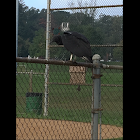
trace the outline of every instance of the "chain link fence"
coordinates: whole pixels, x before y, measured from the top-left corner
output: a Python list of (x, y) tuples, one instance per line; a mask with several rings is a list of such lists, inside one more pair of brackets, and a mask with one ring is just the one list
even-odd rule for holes
[[(51, 1), (50, 18), (51, 16), (49, 30), (50, 28), (50, 41), (54, 35), (62, 35), (63, 33), (63, 28), (70, 31), (75, 31), (80, 33), (86, 36), (90, 43), (91, 48), (92, 52), (93, 55), (97, 53), (100, 54), (100, 55), (104, 62), (111, 61), (122, 61), (123, 58), (122, 55), (123, 35), (123, 14), (122, 1), (103, 1), (105, 2), (94, 0), (89, 1), (81, 0), (71, 0), (67, 1), (61, 1), (57, 2), (55, 1)], [(59, 46), (55, 43), (50, 45), (50, 58), (54, 59), (69, 60), (70, 53), (62, 46), (59, 45)], [(117, 46), (118, 48), (115, 47)]]
[[(91, 139), (91, 113), (93, 81), (91, 77), (92, 75), (91, 68), (85, 67), (80, 67), (80, 73), (78, 66), (73, 66), (59, 65), (49, 64), (48, 87), (48, 91), (47, 114), (48, 115), (44, 116), (44, 89), (45, 73), (43, 72), (45, 68), (45, 64), (33, 63), (18, 62), (16, 80), (16, 131), (17, 139)], [(103, 111), (99, 113), (98, 129), (98, 138), (105, 139), (116, 139), (114, 138), (123, 139), (123, 116), (122, 112), (123, 106), (122, 102), (123, 98), (123, 93), (122, 86), (123, 82), (122, 77), (122, 70), (114, 69), (101, 69), (101, 74), (103, 75), (101, 78), (101, 107)]]
[[(55, 139), (91, 139), (92, 128), (91, 127), (92, 98), (93, 82), (91, 68), (85, 66), (80, 67), (76, 66), (62, 65), (50, 62), (48, 72), (45, 72), (46, 64), (38, 63), (30, 63), (26, 61), (20, 62), (17, 61), (16, 82), (16, 139), (46, 139), (50, 140)], [(98, 129), (98, 138), (107, 140), (112, 139), (120, 140), (123, 139), (123, 69), (113, 69), (108, 66), (113, 65), (123, 66), (123, 9), (121, 0), (114, 1), (112, 0), (105, 1), (95, 0), (50, 0), (50, 5), (49, 43), (54, 35), (63, 35), (62, 26), (70, 29), (68, 31), (76, 31), (86, 36), (90, 43), (92, 55), (99, 54), (101, 57), (100, 63), (106, 65), (106, 68), (101, 68), (101, 74), (103, 75), (101, 78), (101, 102), (100, 106), (103, 110), (99, 112)], [(23, 50), (28, 51), (28, 58), (45, 58), (46, 38), (46, 10), (44, 10), (45, 16), (41, 15), (42, 16), (39, 20), (39, 24), (42, 28), (35, 31), (36, 33), (30, 44), (28, 41), (24, 44), (19, 37), (19, 43), (18, 56), (27, 57), (22, 54)], [(65, 49), (63, 45), (56, 45), (56, 43), (52, 43), (49, 47), (49, 61), (61, 61), (65, 62), (70, 59), (70, 53)], [(47, 100), (45, 99), (46, 83), (48, 89)], [(77, 57), (76, 62), (85, 62), (85, 61)], [(20, 49), (20, 46), (25, 47), (25, 49)], [(45, 80), (47, 77), (47, 84)], [(20, 45), (23, 43), (24, 46)]]
[[(63, 35), (62, 24), (64, 29), (68, 27), (69, 31), (75, 31), (80, 33), (84, 35), (89, 40), (91, 47), (93, 55), (97, 53), (100, 54), (101, 58), (105, 61), (122, 61), (122, 53), (121, 48), (123, 44), (123, 12), (122, 1), (120, 0), (115, 1), (111, 0), (106, 1), (90, 0), (64, 0), (66, 1), (60, 0), (61, 1), (50, 0), (49, 25), (49, 41), (51, 41), (54, 35)], [(30, 33), (23, 35), (26, 36), (34, 32), (34, 34), (30, 42), (28, 38), (24, 43), (20, 37), (19, 39), (18, 56), (27, 57), (27, 54), (32, 57), (45, 58), (46, 56), (45, 52), (46, 46), (46, 15), (47, 11), (42, 9), (40, 12), (35, 12), (33, 8), (31, 15), (27, 15), (27, 21), (29, 17), (32, 19), (30, 22), (32, 22), (34, 17), (36, 15), (38, 19), (37, 21), (37, 25), (32, 24), (36, 27), (30, 27), (37, 29), (32, 31), (26, 30)], [(54, 43), (50, 44), (49, 45), (50, 52), (49, 57), (50, 59), (65, 60), (69, 60), (70, 54), (63, 46), (59, 46)], [(22, 34), (21, 26), (18, 33)], [(25, 54), (22, 52), (26, 52)], [(20, 6), (19, 9), (20, 12)], [(28, 20), (27, 23), (28, 25)]]

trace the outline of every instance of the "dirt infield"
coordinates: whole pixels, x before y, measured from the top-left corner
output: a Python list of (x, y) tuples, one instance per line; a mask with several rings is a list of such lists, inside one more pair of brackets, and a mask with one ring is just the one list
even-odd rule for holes
[[(91, 123), (76, 122), (70, 121), (53, 120), (37, 119), (32, 119), (16, 118), (16, 139), (20, 139), (21, 140), (26, 139), (26, 140), (30, 139), (39, 140), (43, 139), (45, 140), (49, 139), (54, 140), (59, 139), (66, 140), (71, 139), (75, 140), (80, 139), (90, 139), (91, 137)], [(123, 137), (123, 128), (109, 125), (103, 125), (101, 126), (102, 130), (102, 135), (101, 133), (102, 139), (107, 139), (114, 138)], [(99, 129), (99, 127), (97, 128)], [(99, 130), (97, 131), (99, 132)]]

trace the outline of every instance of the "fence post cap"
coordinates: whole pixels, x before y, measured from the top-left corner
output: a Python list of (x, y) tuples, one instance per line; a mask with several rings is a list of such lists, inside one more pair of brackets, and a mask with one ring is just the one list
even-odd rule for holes
[(94, 56), (93, 54), (92, 60), (100, 60), (101, 58), (99, 54), (95, 54)]

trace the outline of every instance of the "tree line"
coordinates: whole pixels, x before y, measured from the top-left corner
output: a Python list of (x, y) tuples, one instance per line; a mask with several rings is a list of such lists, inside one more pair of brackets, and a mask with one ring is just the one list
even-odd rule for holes
[[(95, 19), (95, 15), (94, 17), (93, 14), (86, 12), (77, 12), (55, 11), (51, 11), (51, 39), (54, 33), (55, 34), (62, 34), (62, 31), (60, 30), (60, 26), (62, 22), (69, 22), (69, 25), (70, 31), (75, 31), (79, 32), (87, 37), (90, 42), (90, 44), (97, 45), (123, 44), (123, 16), (113, 16), (102, 14), (100, 14), (98, 19)], [(33, 57), (33, 56), (45, 58), (45, 52), (46, 22), (46, 17), (47, 9), (44, 9), (40, 10), (33, 7), (29, 8), (30, 7), (26, 6), (23, 0), (19, 0), (19, 19), (18, 32), (19, 30), (18, 37), (18, 56), (25, 57), (29, 55)], [(104, 58), (111, 53), (111, 58), (112, 56), (114, 60), (122, 60), (122, 48), (118, 47), (117, 48), (113, 47), (108, 49), (106, 48), (96, 47), (92, 47), (92, 52), (95, 52), (100, 54), (102, 58)], [(69, 55), (65, 49), (61, 48), (58, 49), (58, 51), (53, 51), (56, 49), (52, 48), (51, 47), (50, 52), (51, 58), (54, 58), (54, 56), (58, 58), (63, 54), (65, 54), (65, 58), (68, 59)], [(95, 10), (91, 11), (95, 13)]]

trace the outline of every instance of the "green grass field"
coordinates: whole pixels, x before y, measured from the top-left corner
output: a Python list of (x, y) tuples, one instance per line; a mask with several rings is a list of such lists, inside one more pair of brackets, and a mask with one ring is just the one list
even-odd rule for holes
[[(81, 85), (81, 91), (77, 90), (78, 85), (61, 85), (51, 84), (47, 87), (49, 87), (49, 99), (48, 116), (44, 117), (43, 114), (43, 109), (42, 109), (42, 113), (41, 115), (31, 114), (27, 114), (26, 111), (26, 93), (29, 92), (29, 75), (27, 74), (17, 74), (16, 77), (16, 110), (17, 116), (15, 117), (36, 118), (42, 118), (60, 120), (68, 120), (86, 122), (91, 122), (91, 102), (92, 90), (92, 86), (89, 86)], [(122, 127), (123, 125), (123, 89), (122, 87), (111, 87), (101, 86), (101, 101), (103, 110), (102, 113), (102, 124), (107, 124), (114, 125)], [(67, 66), (50, 65), (49, 72), (49, 82), (58, 83), (69, 83), (70, 79), (69, 71), (69, 67)], [(118, 70), (100, 70), (103, 75), (101, 78), (101, 83), (104, 84), (115, 84), (122, 85), (123, 83), (123, 76), (122, 71)], [(18, 65), (25, 65), (23, 66), (16, 67), (18, 72), (23, 71), (30, 71), (32, 68), (33, 72), (44, 72), (45, 68), (45, 64), (36, 64), (22, 63), (18, 63)], [(44, 75), (33, 75), (33, 92), (42, 93), (44, 93)], [(92, 84), (91, 73), (91, 69), (88, 69), (86, 73), (86, 83), (91, 84)], [(43, 96), (43, 100), (44, 102), (44, 94)], [(42, 108), (43, 108), (43, 103), (42, 104)]]

